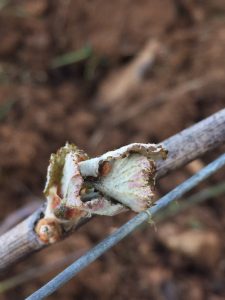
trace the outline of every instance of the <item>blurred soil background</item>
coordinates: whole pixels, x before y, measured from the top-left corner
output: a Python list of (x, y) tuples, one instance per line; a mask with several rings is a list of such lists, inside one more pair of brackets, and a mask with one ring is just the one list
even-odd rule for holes
[[(100, 0), (56, 0), (20, 1), (0, 0), (0, 221), (13, 212), (24, 206), (43, 198), (42, 194), (50, 154), (69, 141), (84, 149), (91, 157), (131, 142), (159, 142), (223, 108), (225, 103), (225, 2), (221, 0), (141, 0), (137, 1), (121, 0), (108, 1)], [(164, 218), (154, 229), (150, 224), (133, 234), (103, 256), (48, 299), (108, 299), (199, 300), (203, 299), (218, 300), (225, 299), (225, 241), (224, 237), (225, 223), (225, 197), (221, 196), (210, 196), (208, 201), (170, 218)], [(1, 281), (19, 274), (20, 279), (30, 269), (29, 280), (1, 294), (0, 299), (23, 299), (58, 273), (71, 259), (71, 253), (78, 256), (98, 242), (130, 218), (132, 214), (127, 213), (113, 218), (96, 218), (64, 241), (28, 258), (1, 275)], [(225, 150), (221, 148), (157, 182), (156, 197), (160, 197), (187, 178)], [(224, 169), (204, 183), (192, 193), (224, 183)], [(32, 278), (44, 265), (49, 271), (42, 271), (38, 278)], [(58, 261), (63, 264), (56, 267)]]

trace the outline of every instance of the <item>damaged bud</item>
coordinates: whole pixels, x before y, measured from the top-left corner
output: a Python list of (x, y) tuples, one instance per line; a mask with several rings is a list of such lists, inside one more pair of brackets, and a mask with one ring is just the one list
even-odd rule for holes
[[(134, 143), (106, 153), (99, 157), (88, 159), (88, 155), (74, 145), (67, 144), (56, 153), (51, 155), (50, 162), (48, 169), (47, 182), (44, 192), (47, 199), (47, 205), (43, 221), (41, 219), (36, 227), (36, 231), (43, 242), (55, 242), (61, 233), (60, 230), (66, 231), (77, 225), (81, 219), (90, 217), (93, 215), (103, 215), (112, 216), (130, 209), (136, 212), (143, 211), (152, 205), (153, 201), (153, 193), (156, 169), (155, 162), (158, 159), (165, 159), (167, 154), (166, 150), (154, 144), (144, 144)], [(56, 224), (60, 225), (58, 229)]]
[(142, 155), (138, 154), (133, 154), (129, 156), (124, 158), (114, 161), (113, 165), (112, 170), (107, 176), (101, 178), (95, 185), (102, 193), (107, 195), (115, 199), (127, 207), (136, 212), (139, 212), (148, 208), (152, 204), (153, 196), (153, 184), (155, 173), (155, 167), (148, 158)]
[(134, 211), (139, 212), (144, 210), (151, 206), (153, 202), (153, 194), (156, 172), (155, 161), (158, 159), (165, 159), (167, 155), (167, 151), (160, 146), (153, 144), (144, 144), (134, 143), (106, 153), (99, 157), (84, 161), (79, 164), (80, 168), (81, 174), (87, 178), (90, 177), (95, 178), (92, 182), (94, 187), (104, 195), (109, 197), (115, 200)]
[(42, 242), (46, 244), (51, 244), (56, 242), (60, 240), (62, 235), (62, 230), (59, 224), (53, 219), (44, 218), (40, 220), (39, 221), (36, 226), (35, 230), (39, 237)]

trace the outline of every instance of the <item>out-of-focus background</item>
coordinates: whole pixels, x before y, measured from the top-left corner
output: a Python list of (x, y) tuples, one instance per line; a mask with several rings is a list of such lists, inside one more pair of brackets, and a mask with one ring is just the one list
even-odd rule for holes
[[(131, 142), (159, 142), (206, 117), (224, 107), (225, 99), (225, 2), (221, 0), (141, 0), (137, 1), (121, 0), (108, 1), (100, 0), (36, 0), (18, 1), (0, 0), (0, 221), (13, 212), (43, 198), (42, 192), (44, 185), (49, 156), (68, 141), (76, 144), (92, 156)], [(192, 195), (204, 189), (209, 200), (169, 218), (164, 215), (155, 230), (149, 225), (136, 232), (103, 256), (48, 299), (139, 299), (167, 300), (186, 299), (199, 300), (203, 299), (218, 300), (225, 299), (225, 243), (224, 239), (225, 221), (225, 195), (216, 196), (224, 181), (224, 169), (193, 191)], [(23, 299), (50, 279), (75, 257), (80, 255), (122, 224), (133, 215), (128, 213), (112, 218), (96, 218), (64, 241), (30, 257), (13, 267), (1, 276), (1, 281), (17, 275), (25, 281), (12, 288), (0, 294), (0, 299)], [(156, 197), (161, 196), (193, 174), (223, 151), (223, 147), (157, 182)], [(213, 187), (216, 195), (210, 197)]]

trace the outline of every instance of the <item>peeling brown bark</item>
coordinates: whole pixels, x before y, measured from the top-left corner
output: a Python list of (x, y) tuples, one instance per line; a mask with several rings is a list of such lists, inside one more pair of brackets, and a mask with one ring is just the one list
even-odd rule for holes
[[(169, 152), (168, 159), (157, 162), (157, 177), (159, 178), (166, 175), (170, 172), (183, 166), (189, 162), (214, 149), (225, 142), (225, 108), (217, 113), (198, 123), (189, 128), (188, 128), (164, 141), (162, 144)], [(34, 230), (35, 225), (41, 217), (42, 208), (41, 208), (15, 227), (0, 237), (0, 271), (2, 271), (17, 261), (36, 251), (41, 249), (46, 246), (44, 243), (39, 240)], [(86, 223), (84, 219), (82, 223)]]

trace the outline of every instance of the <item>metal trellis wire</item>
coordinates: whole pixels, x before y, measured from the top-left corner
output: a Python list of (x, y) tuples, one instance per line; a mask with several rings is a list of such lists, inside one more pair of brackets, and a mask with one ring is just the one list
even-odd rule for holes
[(42, 287), (27, 298), (25, 300), (39, 300), (44, 298), (48, 296), (58, 289), (91, 263), (108, 250), (115, 245), (120, 241), (131, 233), (141, 225), (145, 222), (152, 218), (157, 212), (164, 208), (172, 202), (176, 200), (182, 196), (193, 188), (202, 181), (214, 173), (219, 169), (225, 165), (225, 154), (223, 154), (213, 162), (209, 164), (197, 173), (157, 201), (155, 205), (147, 210), (140, 213), (133, 218), (122, 226), (116, 231), (103, 240), (101, 242), (91, 249), (54, 278)]

